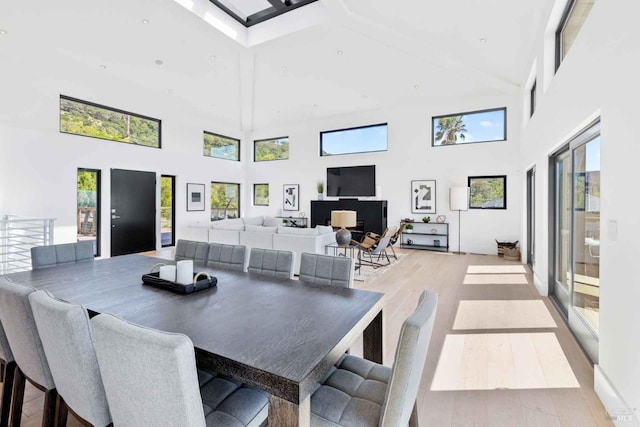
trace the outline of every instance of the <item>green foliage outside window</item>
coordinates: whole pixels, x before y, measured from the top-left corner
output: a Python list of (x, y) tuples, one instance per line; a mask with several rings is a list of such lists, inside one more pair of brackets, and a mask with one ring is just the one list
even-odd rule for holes
[(470, 197), (470, 208), (493, 209), (506, 209), (506, 176), (497, 176), (495, 177), (469, 177)]
[(206, 156), (230, 160), (239, 161), (240, 157), (239, 151), (240, 145), (240, 141), (236, 139), (215, 134), (208, 132), (204, 132), (203, 154)]
[(94, 171), (82, 170), (78, 170), (77, 175), (77, 207), (97, 207), (97, 173)]
[(254, 205), (259, 206), (269, 206), (269, 184), (254, 184)]
[(229, 183), (211, 182), (211, 220), (213, 221), (231, 218), (239, 218), (239, 204), (240, 184)]
[(266, 161), (288, 159), (289, 157), (289, 141), (288, 137), (282, 137), (282, 138), (254, 141), (254, 161)]
[(128, 113), (67, 98), (60, 96), (60, 132), (86, 136), (115, 141), (158, 148), (160, 147), (160, 120), (146, 118)]

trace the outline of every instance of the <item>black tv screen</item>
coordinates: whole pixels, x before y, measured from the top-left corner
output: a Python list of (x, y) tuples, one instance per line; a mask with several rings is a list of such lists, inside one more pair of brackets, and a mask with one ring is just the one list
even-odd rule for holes
[(376, 196), (375, 165), (369, 165), (367, 166), (341, 167), (327, 168), (327, 196), (334, 197), (355, 197)]

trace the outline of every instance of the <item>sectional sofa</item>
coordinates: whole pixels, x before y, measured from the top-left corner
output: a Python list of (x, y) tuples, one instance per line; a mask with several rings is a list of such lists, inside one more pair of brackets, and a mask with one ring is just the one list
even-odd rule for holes
[(209, 224), (192, 224), (185, 229), (181, 238), (191, 240), (213, 243), (238, 244), (250, 247), (291, 251), (295, 253), (295, 262), (294, 271), (298, 275), (300, 266), (300, 257), (303, 252), (311, 253), (324, 254), (327, 245), (335, 242), (335, 233), (330, 226), (318, 226), (314, 228), (298, 228), (282, 226), (282, 221), (276, 218), (259, 216), (261, 217), (252, 217), (214, 221)]

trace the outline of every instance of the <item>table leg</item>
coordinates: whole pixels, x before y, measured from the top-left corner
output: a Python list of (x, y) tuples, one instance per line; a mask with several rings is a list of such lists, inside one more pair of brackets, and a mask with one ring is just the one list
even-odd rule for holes
[(381, 364), (383, 363), (383, 325), (382, 318), (383, 314), (381, 310), (371, 322), (364, 331), (363, 336), (363, 354), (365, 359)]
[(310, 395), (298, 405), (273, 395), (269, 396), (269, 406), (268, 423), (270, 426), (287, 427), (309, 427), (311, 418), (310, 407)]

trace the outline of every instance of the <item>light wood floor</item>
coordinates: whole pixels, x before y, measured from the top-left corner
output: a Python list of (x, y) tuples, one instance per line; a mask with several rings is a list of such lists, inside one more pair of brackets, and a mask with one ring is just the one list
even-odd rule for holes
[[(468, 426), (506, 427), (587, 426), (613, 426), (593, 389), (593, 369), (548, 298), (540, 297), (532, 284), (531, 273), (518, 263), (504, 261), (496, 256), (443, 254), (425, 251), (403, 250), (410, 255), (376, 279), (363, 284), (356, 282), (354, 286), (385, 293), (384, 324), (384, 363), (391, 366), (401, 324), (415, 307), (418, 296), (423, 289), (435, 289), (439, 295), (439, 305), (430, 347), (418, 397), (419, 417), (421, 426), (453, 427)], [(28, 385), (25, 396), (23, 427), (40, 426), (43, 397), (41, 392)], [(162, 257), (172, 257), (172, 248), (150, 254)], [(361, 343), (355, 343), (352, 354), (361, 354)], [(75, 427), (81, 425), (69, 415), (69, 425)], [(434, 384), (437, 369), (439, 377)]]

